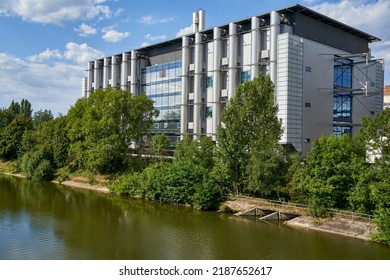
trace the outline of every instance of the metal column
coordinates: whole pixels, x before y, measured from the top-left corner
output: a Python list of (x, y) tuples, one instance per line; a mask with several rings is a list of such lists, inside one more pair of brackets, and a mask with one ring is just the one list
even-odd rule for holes
[(137, 71), (138, 59), (137, 57), (138, 53), (136, 51), (132, 50), (131, 53), (131, 79), (130, 84), (131, 82), (130, 88), (130, 92), (135, 96), (137, 96), (139, 94), (137, 90), (137, 85), (138, 75)]
[(92, 92), (92, 87), (94, 71), (94, 62), (89, 62), (88, 65), (88, 72), (87, 89), (87, 96), (85, 97), (89, 97)]
[(121, 73), (121, 89), (124, 90), (128, 90), (128, 57), (127, 53), (123, 53), (122, 56)]
[(213, 104), (212, 106), (213, 110), (212, 115), (212, 138), (215, 142), (217, 139), (217, 129), (220, 123), (220, 109), (221, 77), (221, 73), (220, 66), (221, 68), (222, 51), (221, 28), (215, 27), (213, 31), (214, 40), (213, 45), (214, 52), (213, 69), (213, 96), (212, 100)]
[(189, 78), (188, 74), (190, 54), (189, 47), (189, 38), (184, 36), (183, 38), (182, 36), (182, 76), (181, 81), (182, 79), (181, 101), (182, 105), (181, 106), (181, 118), (180, 123), (181, 121), (180, 131), (181, 139), (187, 134), (188, 122), (188, 104), (189, 82)]
[(201, 129), (202, 121), (201, 117), (202, 101), (202, 97), (203, 87), (202, 83), (203, 69), (203, 49), (202, 36), (204, 35), (198, 32), (195, 35), (195, 57), (194, 64), (195, 62), (194, 69), (194, 123), (194, 139), (200, 139), (201, 135)]
[(237, 47), (238, 42), (237, 37), (237, 25), (233, 23), (229, 23), (229, 67), (228, 78), (229, 82), (228, 87), (228, 98), (229, 100), (234, 96), (237, 84), (237, 53), (238, 45)]
[(271, 80), (275, 85), (277, 81), (277, 37), (280, 33), (280, 16), (277, 12), (273, 11), (271, 13), (271, 24), (270, 33), (271, 31), (270, 38), (270, 76)]
[(256, 17), (252, 17), (251, 22), (251, 30), (252, 28), (251, 35), (251, 80), (258, 76), (259, 72), (259, 53), (260, 49), (259, 38), (260, 19)]
[(109, 82), (109, 58), (107, 57), (105, 58), (104, 58), (103, 75), (103, 88), (106, 89), (108, 88)]
[(100, 71), (102, 71), (100, 64), (101, 63), (97, 60), (95, 60), (94, 65), (94, 87), (95, 91), (101, 88)]
[(118, 66), (117, 58), (116, 56), (112, 56), (111, 61), (111, 87), (117, 89), (118, 87), (117, 80), (118, 82), (118, 77), (117, 64)]

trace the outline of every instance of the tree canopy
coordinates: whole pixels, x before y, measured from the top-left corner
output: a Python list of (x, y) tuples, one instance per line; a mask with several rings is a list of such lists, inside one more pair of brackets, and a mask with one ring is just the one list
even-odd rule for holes
[(267, 195), (271, 192), (273, 188), (270, 184), (272, 180), (276, 179), (275, 172), (278, 168), (280, 157), (281, 146), (278, 143), (282, 133), (281, 122), (277, 117), (277, 106), (274, 99), (274, 91), (272, 83), (269, 76), (260, 75), (252, 81), (244, 83), (238, 86), (235, 95), (229, 102), (221, 117), (222, 124), (218, 130), (218, 147), (217, 151), (218, 163), (218, 167), (224, 170), (233, 189), (238, 193), (246, 192), (263, 194)]
[(129, 147), (135, 143), (140, 144), (142, 140), (142, 136), (148, 134), (154, 118), (158, 113), (153, 106), (153, 101), (143, 95), (135, 97), (127, 91), (123, 91), (111, 89), (95, 91), (89, 98), (78, 100), (74, 106), (68, 111), (68, 121), (69, 137), (71, 142), (70, 151), (74, 164), (83, 169), (87, 169), (93, 172), (109, 173), (119, 169), (125, 165), (126, 157)]

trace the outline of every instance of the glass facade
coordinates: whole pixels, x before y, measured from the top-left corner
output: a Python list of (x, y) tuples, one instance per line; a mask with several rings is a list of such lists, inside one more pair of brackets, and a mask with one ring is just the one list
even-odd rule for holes
[(155, 123), (152, 130), (152, 134), (163, 134), (167, 136), (172, 143), (176, 142), (180, 134), (180, 121), (181, 99), (181, 86), (182, 64), (180, 60), (173, 62), (147, 67), (142, 70), (142, 93), (143, 93), (155, 102), (154, 105), (156, 109), (160, 112), (158, 117), (155, 119)]
[(341, 136), (343, 134), (347, 133), (351, 135), (352, 131), (352, 127), (350, 126), (345, 126), (342, 124), (334, 124), (333, 127), (333, 135), (336, 136)]
[(333, 105), (333, 135), (337, 136), (341, 135), (345, 133), (352, 134), (352, 129), (351, 125), (352, 121), (352, 96), (351, 92), (352, 88), (352, 60), (340, 58), (335, 56), (334, 69), (334, 82)]
[(247, 81), (250, 81), (251, 77), (250, 72), (248, 71), (244, 71), (242, 72), (241, 73), (241, 83), (243, 83)]

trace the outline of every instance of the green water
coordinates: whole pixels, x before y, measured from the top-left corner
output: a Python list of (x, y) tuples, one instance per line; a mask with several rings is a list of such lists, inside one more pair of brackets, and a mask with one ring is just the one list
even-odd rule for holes
[(0, 175), (0, 259), (184, 259), (361, 259), (390, 259), (390, 247), (378, 244), (335, 235), (305, 230), (291, 229), (278, 222), (268, 223), (212, 212), (198, 212), (186, 207), (154, 203), (135, 199), (125, 198), (83, 190), (73, 189), (49, 183), (36, 183), (26, 180)]

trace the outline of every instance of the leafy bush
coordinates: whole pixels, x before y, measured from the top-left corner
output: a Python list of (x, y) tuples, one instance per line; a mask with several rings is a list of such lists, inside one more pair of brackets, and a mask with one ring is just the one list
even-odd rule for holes
[(54, 170), (52, 165), (49, 160), (45, 159), (42, 159), (39, 164), (36, 168), (33, 173), (32, 179), (39, 181), (51, 181), (53, 178), (54, 174)]
[(373, 240), (384, 243), (390, 245), (390, 208), (380, 208), (376, 213), (376, 215), (374, 219), (374, 222), (377, 226), (378, 232), (373, 236)]
[(195, 189), (195, 194), (194, 194), (192, 199), (193, 207), (198, 210), (217, 210), (219, 207), (220, 203), (222, 199), (222, 193), (220, 188), (212, 182), (208, 181), (198, 185)]
[(310, 215), (317, 218), (320, 218), (328, 216), (327, 208), (323, 200), (320, 198), (316, 196), (314, 196), (309, 199), (308, 210)]
[(54, 175), (54, 171), (53, 167), (51, 163), (47, 158), (49, 156), (44, 149), (40, 149), (42, 150), (28, 152), (23, 155), (21, 162), (21, 171), (25, 174), (27, 178), (32, 179), (39, 181), (48, 181), (52, 180)]

